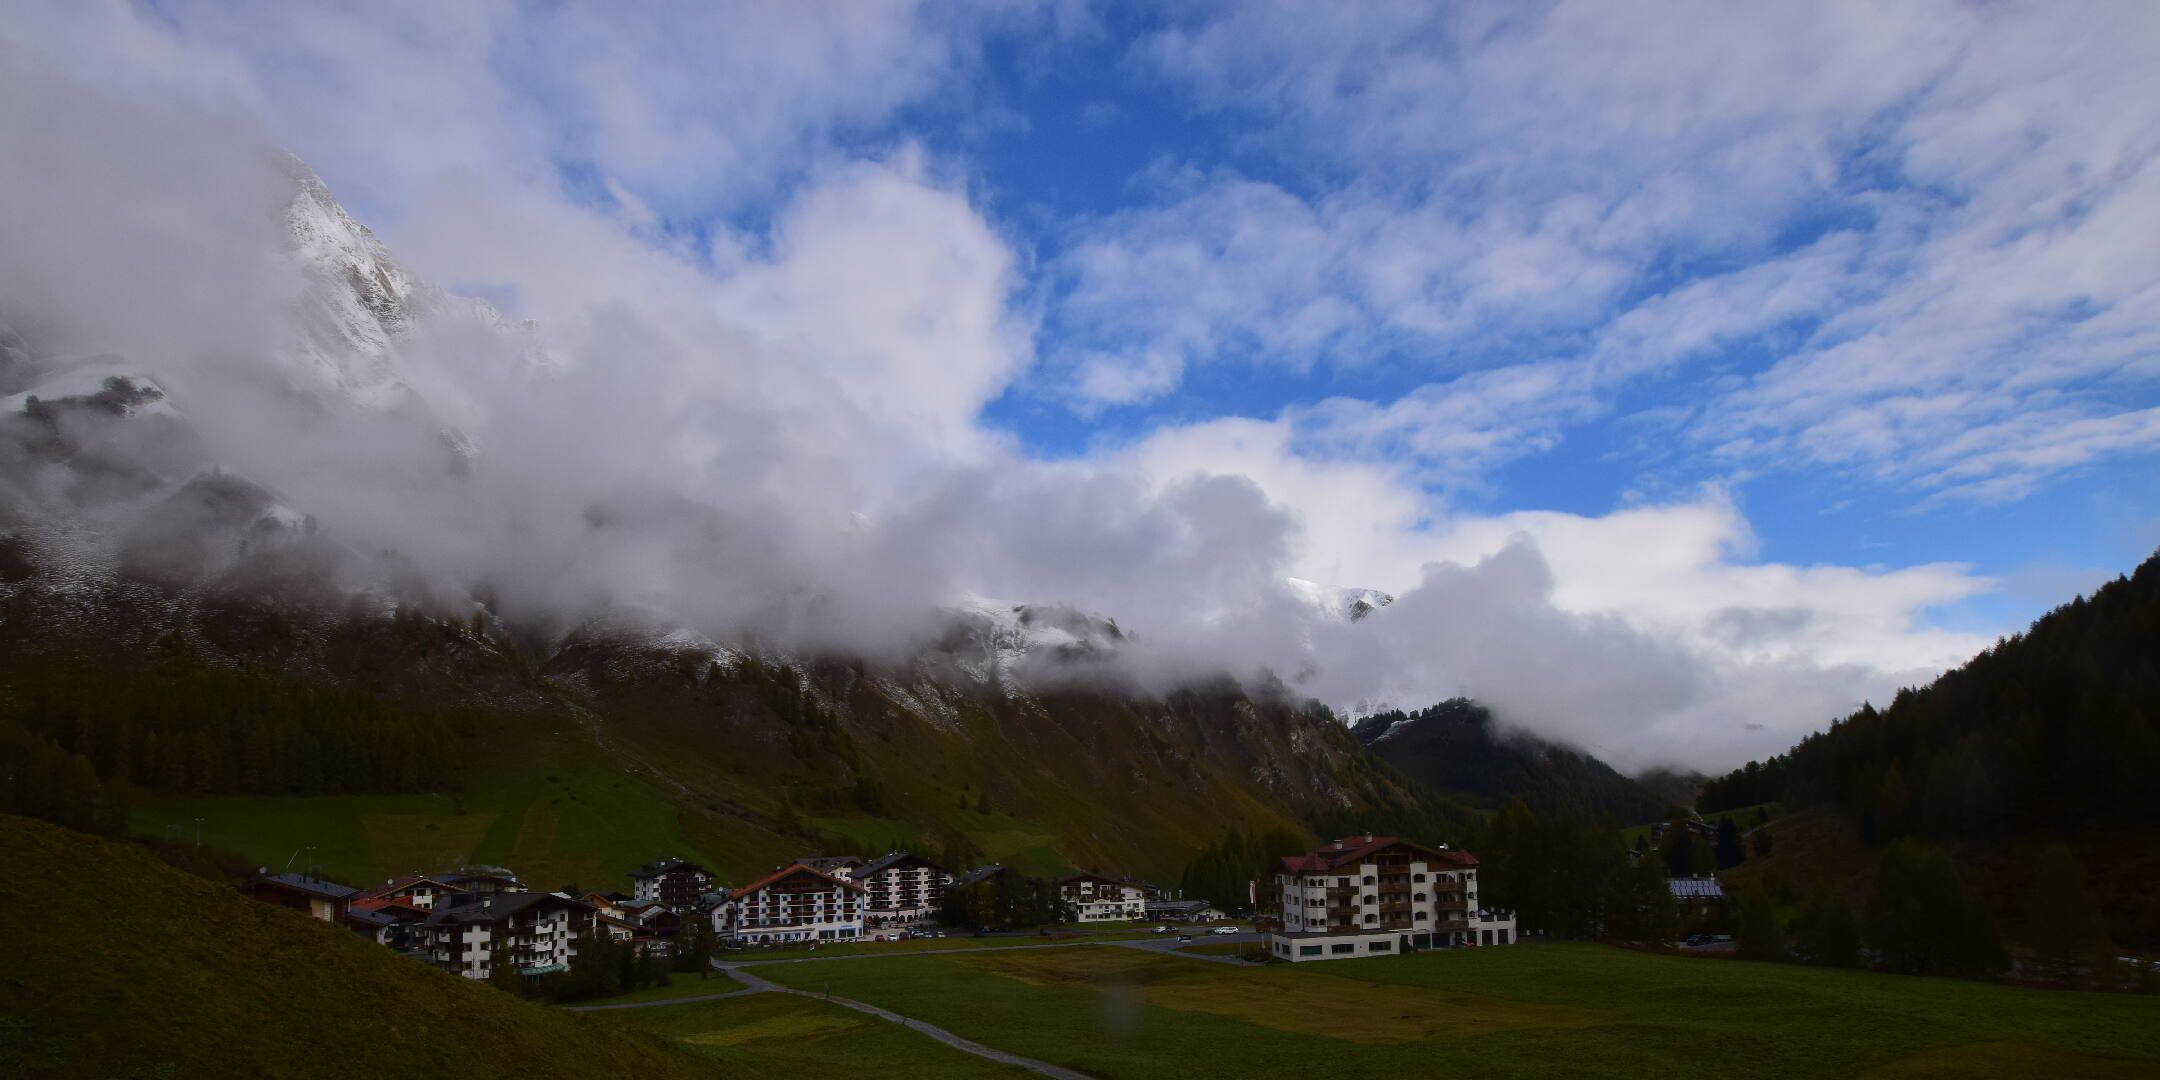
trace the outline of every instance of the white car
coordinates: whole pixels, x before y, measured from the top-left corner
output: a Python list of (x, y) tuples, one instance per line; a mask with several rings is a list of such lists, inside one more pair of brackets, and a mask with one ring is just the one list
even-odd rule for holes
[(1174, 932), (1174, 928), (1168, 925), (1162, 925), (1155, 928), (1152, 932), (1156, 934), (1164, 934)]
[(1241, 932), (1240, 928), (1233, 926), (1220, 926), (1213, 928), (1210, 932), (1215, 935), (1234, 935)]

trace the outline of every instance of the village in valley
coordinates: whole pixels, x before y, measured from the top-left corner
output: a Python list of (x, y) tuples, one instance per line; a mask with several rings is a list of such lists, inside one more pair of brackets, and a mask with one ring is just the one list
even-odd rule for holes
[(1251, 909), (1230, 912), (1134, 877), (1077, 873), (1049, 883), (994, 863), (958, 873), (916, 853), (805, 856), (731, 889), (700, 863), (666, 857), (631, 873), (628, 892), (573, 887), (537, 892), (504, 867), (470, 867), (439, 873), (413, 873), (365, 887), (332, 881), (311, 872), (261, 872), (246, 887), (256, 900), (306, 912), (429, 965), (469, 978), (522, 987), (576, 969), (581, 950), (628, 956), (654, 970), (701, 971), (724, 952), (784, 946), (804, 947), (1030, 931), (1039, 937), (1069, 936), (1083, 929), (1131, 929), (1187, 941), (1202, 933), (1258, 943), (1252, 960), (1308, 961), (1514, 944), (1519, 936), (1514, 913), (1479, 906), (1477, 858), (1465, 851), (1365, 833), (1276, 861), (1273, 882), (1250, 882)]

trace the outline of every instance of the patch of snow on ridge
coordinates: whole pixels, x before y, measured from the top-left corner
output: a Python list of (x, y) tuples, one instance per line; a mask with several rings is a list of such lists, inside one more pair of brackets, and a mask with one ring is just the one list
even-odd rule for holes
[(180, 415), (171, 405), (163, 388), (147, 374), (126, 365), (116, 358), (104, 357), (71, 364), (47, 376), (25, 391), (0, 398), (0, 412), (27, 411), (29, 398), (37, 398), (41, 404), (79, 403), (104, 407), (125, 417), (155, 415), (176, 418)]
[(541, 374), (556, 370), (535, 323), (508, 319), (484, 299), (454, 294), (403, 269), (371, 231), (348, 214), (318, 177), (294, 160), (295, 195), (285, 215), (295, 259), (311, 283), (300, 299), (301, 338), (297, 347), (307, 366), (340, 396), (368, 409), (418, 408), (432, 415), (450, 414), (444, 435), (465, 454), (474, 450), (457, 417), (457, 402), (427, 400), (398, 365), (398, 352), (405, 339), (436, 323), (472, 327), (508, 342), (527, 373)]
[(1030, 664), (1079, 660), (1112, 652), (1129, 639), (1114, 621), (1062, 605), (1018, 603), (971, 595), (959, 602), (953, 637), (945, 645), (960, 667), (979, 682), (1006, 682), (1021, 668)]
[(1284, 583), (1294, 596), (1331, 618), (1347, 622), (1357, 622), (1393, 602), (1395, 597), (1378, 589), (1326, 587), (1302, 578), (1286, 577)]

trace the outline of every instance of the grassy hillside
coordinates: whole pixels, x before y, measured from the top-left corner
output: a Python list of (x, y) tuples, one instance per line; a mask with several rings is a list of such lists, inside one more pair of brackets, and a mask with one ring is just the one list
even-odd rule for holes
[(549, 1010), (394, 955), (350, 932), (248, 899), (221, 885), (172, 869), (133, 845), (108, 842), (19, 817), (0, 817), (0, 940), (6, 943), (5, 979), (0, 979), (0, 1075), (39, 1077), (247, 1076), (329, 1078), (444, 1072), (462, 1076), (686, 1076), (705, 1073), (663, 1041), (586, 1017)]
[[(596, 626), (541, 642), (486, 619), (454, 620), (225, 596), (164, 596), (139, 583), (104, 594), (41, 596), (33, 579), (0, 590), (0, 716), (14, 716), (57, 778), (30, 796), (60, 799), (62, 766), (95, 770), (98, 805), (114, 790), (126, 793), (134, 833), (201, 840), (259, 866), (307, 865), (354, 883), (473, 861), (506, 865), (534, 884), (621, 887), (631, 867), (667, 855), (699, 859), (737, 884), (797, 855), (911, 846), (955, 865), (997, 860), (1041, 876), (1086, 869), (1174, 879), (1191, 856), (1232, 829), (1308, 831), (1322, 816), (1415, 806), (1414, 796), (1329, 716), (1284, 692), (1223, 683), (1162, 695), (1075, 686), (1025, 693), (934, 660), (884, 670), (846, 659), (763, 660)], [(293, 703), (324, 702), (357, 719), (331, 724)], [(113, 693), (65, 693), (91, 677), (111, 681)], [(439, 716), (432, 744), (415, 741), (415, 728)], [(367, 769), (329, 768), (358, 758)]]
[(1121, 1078), (1343, 1075), (1457, 1075), (1487, 1077), (1851, 1076), (2140, 1077), (2160, 1074), (2160, 1000), (2120, 995), (2084, 995), (1849, 971), (1649, 955), (1595, 945), (1543, 944), (1324, 963), (1240, 968), (1107, 946), (768, 966), (758, 972), (773, 980), (897, 1008), (977, 1041), (1100, 1076)]

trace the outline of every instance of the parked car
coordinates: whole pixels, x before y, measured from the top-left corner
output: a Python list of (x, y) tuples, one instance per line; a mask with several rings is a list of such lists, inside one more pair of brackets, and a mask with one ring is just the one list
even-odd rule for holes
[(1178, 935), (1176, 940), (1180, 943), (1187, 943), (1193, 940), (1192, 934), (1181, 934)]
[(1690, 934), (1684, 939), (1683, 944), (1690, 947), (1697, 947), (1706, 946), (1712, 943), (1713, 939), (1712, 935), (1705, 933)]
[(1158, 934), (1172, 933), (1176, 931), (1169, 925), (1160, 925), (1151, 932)]
[(1240, 928), (1226, 925), (1213, 928), (1210, 933), (1216, 935), (1234, 935), (1241, 932)]

